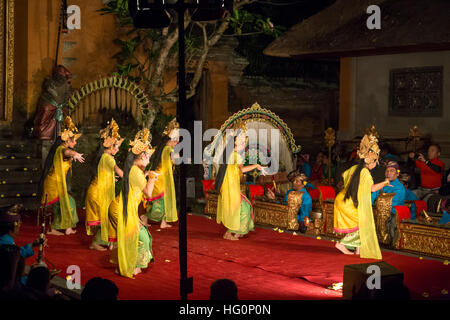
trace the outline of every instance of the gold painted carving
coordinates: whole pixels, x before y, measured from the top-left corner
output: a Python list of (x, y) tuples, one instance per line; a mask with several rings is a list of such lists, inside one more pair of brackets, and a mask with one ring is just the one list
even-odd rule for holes
[(288, 230), (298, 230), (299, 226), (297, 219), (297, 214), (300, 207), (302, 203), (302, 197), (304, 192), (300, 191), (291, 191), (288, 196), (288, 203), (287, 226)]
[(387, 228), (386, 223), (389, 218), (391, 214), (392, 206), (392, 200), (396, 193), (385, 193), (379, 195), (375, 203), (376, 207), (373, 211), (374, 215), (374, 219), (376, 227), (376, 230), (379, 242), (383, 244), (389, 244), (389, 234)]
[(3, 109), (0, 109), (2, 111), (0, 115), (0, 125), (10, 124), (12, 121), (14, 71), (14, 0), (2, 0), (0, 3), (0, 38), (2, 42), (0, 52), (0, 66), (2, 77), (2, 81), (0, 91), (0, 98), (3, 105)]
[(442, 258), (450, 258), (450, 229), (436, 226), (403, 222), (399, 224), (399, 245), (400, 249)]

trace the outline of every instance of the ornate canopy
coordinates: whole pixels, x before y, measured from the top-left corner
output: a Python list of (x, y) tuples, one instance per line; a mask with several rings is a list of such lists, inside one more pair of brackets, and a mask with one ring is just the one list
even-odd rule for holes
[[(261, 107), (258, 103), (254, 103), (251, 107), (243, 109), (235, 113), (226, 120), (221, 127), (218, 133), (215, 137), (212, 143), (207, 146), (205, 150), (205, 154), (212, 156), (214, 152), (214, 148), (217, 144), (219, 139), (224, 135), (226, 130), (234, 127), (237, 121), (244, 122), (247, 128), (262, 129), (280, 129), (280, 134), (283, 138), (280, 144), (280, 160), (285, 166), (288, 171), (293, 170), (294, 166), (293, 161), (293, 155), (301, 151), (301, 146), (295, 144), (295, 140), (291, 131), (284, 121), (277, 116), (276, 114), (269, 110)], [(270, 139), (268, 139), (268, 143), (270, 143)]]

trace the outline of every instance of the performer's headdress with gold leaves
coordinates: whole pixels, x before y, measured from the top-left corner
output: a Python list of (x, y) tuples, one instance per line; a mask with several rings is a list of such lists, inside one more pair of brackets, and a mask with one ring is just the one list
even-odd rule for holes
[(297, 177), (298, 177), (302, 180), (304, 185), (308, 184), (307, 183), (308, 178), (304, 173), (297, 170), (294, 170), (287, 175), (287, 178), (292, 184)]
[(163, 135), (169, 136), (170, 137), (172, 141), (179, 141), (179, 124), (176, 120), (176, 117), (169, 122), (163, 132)]
[(378, 140), (375, 135), (372, 134), (368, 135), (366, 134), (361, 141), (360, 146), (358, 151), (358, 155), (360, 159), (364, 159), (365, 163), (371, 163), (377, 161), (379, 157), (380, 151), (380, 149), (378, 145)]
[(72, 120), (69, 116), (66, 116), (64, 123), (65, 128), (64, 129), (60, 134), (62, 142), (63, 141), (67, 141), (72, 138), (76, 140), (83, 134), (79, 133), (78, 134), (78, 130)]
[(14, 204), (16, 205), (0, 208), (0, 224), (12, 224), (16, 225), (20, 222), (21, 217), (19, 213), (23, 208), (24, 207), (20, 204)]
[(113, 147), (115, 145), (120, 146), (124, 139), (120, 137), (119, 131), (119, 127), (115, 120), (113, 118), (109, 123), (108, 121), (108, 126), (100, 131), (100, 135), (103, 140), (103, 146), (108, 149), (109, 148)]
[(149, 129), (145, 128), (137, 132), (133, 141), (131, 141), (129, 145), (132, 147), (131, 151), (136, 155), (138, 155), (144, 152), (148, 154), (151, 154), (154, 150), (151, 145), (151, 135)]

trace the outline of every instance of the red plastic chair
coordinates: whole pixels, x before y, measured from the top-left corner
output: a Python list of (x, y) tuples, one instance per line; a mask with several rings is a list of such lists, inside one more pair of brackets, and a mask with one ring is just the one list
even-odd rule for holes
[(259, 185), (253, 185), (249, 184), (248, 186), (250, 191), (250, 199), (253, 206), (254, 201), (254, 197), (257, 196), (261, 196), (264, 194), (264, 190), (263, 186)]
[[(207, 191), (213, 189), (214, 189), (214, 179), (210, 180), (202, 180), (202, 183), (205, 196), (206, 201), (208, 200)], [(208, 206), (205, 207), (206, 213), (208, 213)]]

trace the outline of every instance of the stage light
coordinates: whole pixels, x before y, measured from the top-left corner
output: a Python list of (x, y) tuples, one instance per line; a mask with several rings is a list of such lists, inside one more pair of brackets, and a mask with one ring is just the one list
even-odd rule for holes
[(225, 4), (224, 0), (195, 0), (199, 7), (191, 10), (192, 15), (191, 17), (193, 21), (210, 21), (217, 20), (222, 18), (225, 12)]
[(165, 4), (164, 0), (128, 0), (128, 7), (130, 15), (133, 19), (133, 23), (136, 28), (146, 29), (157, 28), (164, 28), (170, 26), (170, 19), (165, 10), (163, 6)]

